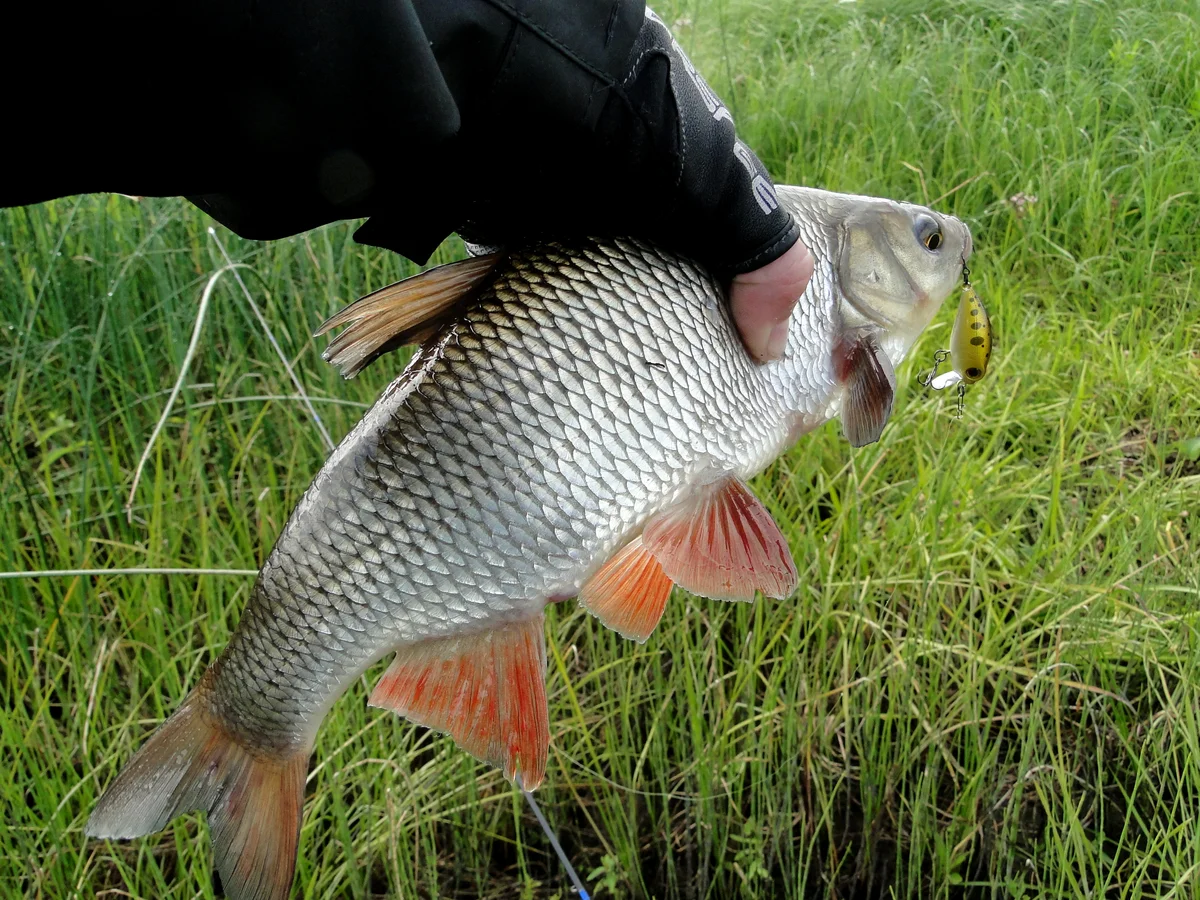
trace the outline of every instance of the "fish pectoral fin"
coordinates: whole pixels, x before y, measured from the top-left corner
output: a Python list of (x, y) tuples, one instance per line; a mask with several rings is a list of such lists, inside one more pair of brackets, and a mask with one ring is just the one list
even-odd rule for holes
[(513, 779), (519, 774), (523, 788), (533, 791), (545, 777), (549, 739), (548, 711), (545, 690), (545, 655), (543, 615), (507, 625), (469, 636), (427, 640), (398, 649), (395, 659), (375, 687), (368, 702), (371, 706), (389, 709), (411, 721), (449, 734), (465, 752), (502, 769), (506, 778)]
[(351, 378), (382, 354), (407, 344), (420, 342), (431, 335), (449, 310), (470, 297), (494, 268), (500, 258), (500, 254), (488, 254), (433, 268), (374, 292), (349, 305), (325, 321), (314, 334), (318, 337), (336, 327), (349, 326), (334, 338), (323, 353), (323, 358), (338, 367), (345, 378)]
[(644, 643), (660, 621), (673, 585), (660, 564), (645, 548), (640, 535), (620, 550), (591, 576), (578, 595), (578, 602), (609, 628), (629, 639)]
[(852, 446), (859, 447), (878, 441), (894, 407), (895, 375), (891, 361), (872, 336), (865, 334), (855, 338), (842, 340), (834, 353), (835, 372), (846, 388), (841, 414), (843, 433)]
[(643, 531), (642, 544), (657, 560), (668, 578), (693, 593), (715, 599), (752, 602), (756, 590), (776, 599), (784, 599), (795, 589), (798, 577), (788, 544), (768, 511), (740, 479), (727, 474), (686, 502), (650, 520)]

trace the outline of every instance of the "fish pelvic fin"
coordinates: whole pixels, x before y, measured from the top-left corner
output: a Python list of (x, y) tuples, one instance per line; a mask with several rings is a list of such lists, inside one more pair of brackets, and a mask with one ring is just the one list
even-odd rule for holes
[(834, 367), (836, 375), (846, 388), (841, 414), (843, 433), (852, 446), (859, 447), (878, 441), (892, 411), (895, 391), (895, 373), (890, 359), (870, 334), (864, 334), (856, 338), (843, 338), (834, 350)]
[(640, 535), (620, 550), (585, 583), (578, 596), (578, 602), (609, 628), (630, 639), (643, 644), (660, 622), (673, 585), (660, 564), (645, 548)]
[(643, 545), (657, 560), (668, 578), (693, 593), (714, 599), (734, 601), (753, 601), (756, 590), (775, 599), (787, 598), (795, 589), (799, 578), (788, 544), (768, 511), (740, 479), (732, 475), (725, 475), (687, 501), (651, 519), (642, 533)]
[(481, 760), (501, 769), (508, 780), (520, 776), (522, 788), (533, 791), (544, 779), (548, 756), (549, 730), (545, 682), (544, 616), (538, 616), (468, 636), (427, 640), (400, 648), (393, 662), (372, 691), (369, 705), (389, 709), (417, 724), (449, 734), (462, 749)]
[(199, 808), (207, 811), (215, 864), (228, 900), (287, 900), (293, 879), (302, 812), (304, 787), (309, 753), (304, 750), (282, 756), (244, 747), (234, 739), (205, 704), (203, 683), (129, 761), (100, 799), (86, 824), (86, 833), (94, 838), (121, 839), (137, 837), (162, 830), (174, 817)]
[(326, 320), (315, 333), (317, 337), (337, 327), (349, 326), (334, 338), (323, 353), (323, 358), (337, 367), (345, 378), (350, 379), (381, 355), (406, 344), (419, 343), (432, 335), (450, 310), (471, 297), (499, 262), (501, 254), (488, 254), (433, 268), (364, 296)]

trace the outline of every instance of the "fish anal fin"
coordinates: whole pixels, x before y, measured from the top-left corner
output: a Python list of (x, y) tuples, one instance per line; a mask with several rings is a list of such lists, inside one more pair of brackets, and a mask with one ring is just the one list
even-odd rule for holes
[(213, 861), (229, 900), (286, 900), (290, 893), (299, 838), (308, 749), (276, 752), (241, 745), (204, 705), (204, 682), (143, 746), (106, 790), (87, 821), (86, 833), (94, 838), (132, 838), (161, 830), (176, 816), (195, 809), (207, 810), (213, 849)]
[(401, 648), (370, 696), (369, 705), (390, 710), (415, 723), (449, 734), (464, 751), (501, 769), (509, 780), (520, 774), (522, 786), (533, 791), (545, 777), (549, 739), (548, 711), (545, 690), (545, 652), (542, 615), (469, 636), (428, 640)]
[(768, 511), (741, 480), (727, 474), (689, 500), (654, 518), (646, 525), (642, 536), (644, 547), (657, 559), (668, 578), (695, 594), (721, 600), (752, 601), (756, 590), (771, 598), (784, 599), (796, 588), (798, 576), (787, 542)]
[(671, 579), (664, 573), (661, 564), (645, 549), (640, 535), (620, 550), (589, 579), (578, 594), (578, 602), (609, 628), (629, 639), (642, 643), (649, 637), (660, 621), (673, 585)]
[(845, 386), (841, 417), (844, 436), (853, 446), (858, 447), (878, 441), (892, 411), (895, 392), (895, 375), (891, 360), (870, 335), (862, 335), (856, 338), (843, 338), (835, 349), (833, 362), (836, 376)]
[(376, 291), (349, 305), (325, 321), (314, 334), (318, 337), (336, 327), (349, 326), (334, 338), (323, 353), (323, 358), (338, 367), (344, 377), (351, 378), (380, 355), (403, 345), (422, 341), (434, 332), (448, 311), (470, 296), (491, 272), (501, 257), (497, 254), (489, 254), (436, 267)]

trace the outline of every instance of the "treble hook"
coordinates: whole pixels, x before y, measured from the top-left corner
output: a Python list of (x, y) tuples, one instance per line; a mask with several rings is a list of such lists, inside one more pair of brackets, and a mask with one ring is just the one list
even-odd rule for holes
[(939, 366), (949, 358), (950, 354), (948, 350), (939, 350), (935, 352), (933, 368), (927, 373), (918, 376), (918, 382), (924, 387), (930, 387), (933, 380), (937, 375)]

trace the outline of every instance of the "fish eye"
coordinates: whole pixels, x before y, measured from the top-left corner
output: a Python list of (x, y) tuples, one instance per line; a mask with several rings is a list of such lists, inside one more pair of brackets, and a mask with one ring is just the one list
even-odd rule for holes
[(937, 252), (943, 244), (943, 237), (940, 227), (936, 221), (930, 216), (922, 215), (917, 218), (915, 225), (915, 232), (916, 236), (923, 246), (932, 252)]

